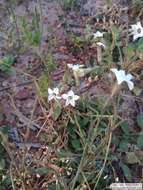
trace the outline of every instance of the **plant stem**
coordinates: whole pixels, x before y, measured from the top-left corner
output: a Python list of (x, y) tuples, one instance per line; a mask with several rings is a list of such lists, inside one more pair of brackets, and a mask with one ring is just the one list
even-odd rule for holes
[(80, 162), (78, 169), (72, 183), (71, 189), (69, 190), (74, 190), (75, 185), (79, 175), (82, 170), (83, 165), (84, 163), (84, 159), (86, 154), (87, 146), (88, 148), (88, 143), (86, 143), (84, 148), (82, 156)]
[(100, 179), (100, 177), (101, 177), (105, 167), (107, 160), (107, 159), (109, 152), (111, 142), (112, 138), (112, 132), (111, 134), (110, 132), (109, 137), (107, 148), (105, 157), (104, 162), (102, 168), (99, 173), (99, 175), (93, 190), (95, 190), (97, 186)]

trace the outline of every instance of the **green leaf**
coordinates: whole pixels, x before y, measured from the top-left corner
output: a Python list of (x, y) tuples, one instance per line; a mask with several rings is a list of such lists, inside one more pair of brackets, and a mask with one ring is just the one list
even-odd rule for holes
[(54, 120), (57, 120), (61, 114), (62, 110), (62, 108), (59, 102), (58, 104), (57, 101), (54, 106), (54, 110), (53, 115)]
[(120, 39), (120, 35), (121, 29), (115, 25), (113, 25), (112, 28), (111, 28), (114, 39), (116, 42)]
[(143, 148), (143, 133), (140, 133), (140, 134), (137, 140), (137, 145), (139, 148)]
[(136, 49), (134, 44), (129, 44), (127, 48), (126, 46), (124, 49), (124, 51), (128, 60), (130, 60), (135, 54), (135, 49)]
[(39, 77), (38, 82), (39, 87), (38, 91), (39, 95), (43, 97), (47, 97), (48, 95), (48, 89), (47, 91), (49, 84), (49, 78), (47, 74), (46, 73), (44, 74), (43, 75)]
[(129, 135), (129, 126), (127, 122), (125, 121), (121, 124), (121, 128), (123, 132), (127, 135)]
[(138, 158), (135, 153), (136, 152), (127, 152), (126, 155), (126, 162), (129, 164), (135, 164), (140, 163), (139, 159)]
[(137, 49), (138, 51), (143, 52), (143, 38), (141, 38), (138, 42), (137, 47), (138, 45)]
[(33, 170), (33, 172), (39, 174), (39, 175), (43, 175), (50, 174), (48, 173), (52, 171), (53, 170), (43, 167), (39, 168), (37, 168)]
[(132, 177), (131, 172), (128, 166), (122, 163), (120, 165), (127, 180), (130, 181), (132, 180)]
[(14, 64), (14, 58), (11, 56), (6, 56), (8, 57), (4, 57), (1, 61), (0, 59), (0, 70), (4, 72), (10, 72), (10, 71), (12, 67), (13, 62)]
[(140, 128), (143, 128), (143, 114), (141, 114), (137, 116), (137, 123)]
[(2, 159), (0, 161), (0, 170), (3, 170), (5, 167), (5, 161), (6, 160)]
[(115, 136), (113, 136), (112, 140), (112, 144), (113, 144), (117, 146), (119, 145), (119, 138)]
[(75, 140), (71, 140), (71, 143), (74, 149), (78, 151), (81, 150), (81, 144), (79, 140), (77, 139), (73, 139)]
[(41, 40), (41, 33), (40, 32), (36, 32), (36, 30), (33, 34), (32, 43), (34, 45), (39, 45)]
[(126, 152), (128, 149), (128, 141), (122, 140), (119, 145), (119, 150), (123, 152)]
[(5, 135), (8, 135), (9, 133), (9, 129), (10, 131), (11, 127), (7, 125), (3, 125), (5, 126), (1, 126), (0, 131), (1, 132)]
[(11, 180), (9, 176), (7, 176), (3, 175), (2, 178), (3, 178), (0, 182), (0, 190), (3, 190), (8, 189), (9, 186), (10, 188), (11, 184)]

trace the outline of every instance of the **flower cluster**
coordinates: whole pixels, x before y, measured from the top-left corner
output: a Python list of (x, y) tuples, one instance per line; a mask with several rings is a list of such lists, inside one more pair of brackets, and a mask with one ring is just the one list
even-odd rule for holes
[(57, 101), (61, 99), (64, 99), (65, 101), (65, 106), (69, 106), (70, 105), (74, 107), (75, 107), (75, 103), (79, 98), (79, 96), (74, 94), (75, 93), (71, 90), (64, 94), (63, 93), (60, 97), (60, 92), (58, 88), (54, 88), (53, 90), (50, 88), (48, 88), (48, 101), (54, 100)]
[[(133, 90), (134, 86), (134, 84), (131, 80), (134, 78), (133, 75), (129, 74), (126, 74), (125, 70), (118, 70), (115, 68), (111, 68), (113, 69), (109, 69), (115, 74), (117, 80), (117, 84), (120, 85), (124, 82), (126, 82), (128, 86), (129, 90)], [(133, 34), (133, 41), (134, 41), (139, 38), (142, 37), (143, 37), (143, 28), (141, 24), (141, 22), (137, 22), (136, 24), (131, 25), (131, 29), (130, 30), (132, 36)], [(97, 33), (93, 33), (93, 38), (98, 40), (98, 39), (103, 38), (103, 34), (105, 34), (99, 31), (95, 32)], [(105, 49), (106, 47), (102, 42), (98, 41), (96, 44), (99, 46), (103, 47)]]
[[(75, 107), (75, 102), (80, 98), (77, 94), (76, 96), (72, 90), (69, 90), (67, 93), (60, 95), (60, 92), (58, 88), (53, 88), (55, 89), (48, 88), (48, 101), (54, 100), (57, 101), (63, 99), (65, 102), (65, 106), (69, 106), (70, 105), (74, 107)], [(134, 86), (134, 85), (133, 81), (132, 83), (133, 75), (129, 74), (126, 74), (125, 70), (119, 70), (115, 68), (111, 68), (113, 69), (109, 69), (115, 74), (117, 80), (117, 84), (120, 85), (124, 82), (126, 82), (128, 86), (129, 90), (133, 90)], [(133, 41), (141, 37), (143, 37), (143, 28), (140, 21), (135, 24), (131, 25), (131, 29), (130, 30), (132, 36), (133, 34)], [(82, 77), (83, 77), (88, 70), (87, 68), (84, 68), (84, 65), (74, 64), (76, 65), (71, 64), (67, 64), (68, 68), (72, 70), (75, 76)], [(95, 33), (93, 33), (93, 37), (94, 39), (98, 39), (103, 38), (103, 32), (98, 31)], [(96, 42), (97, 46), (102, 46), (100, 47), (106, 48), (106, 47), (103, 42), (98, 41)]]
[[(139, 21), (135, 24), (131, 25), (131, 28), (128, 30), (130, 31), (132, 36), (133, 36), (133, 41), (137, 40), (139, 38), (143, 37), (143, 29), (142, 25), (140, 21)], [(96, 39), (94, 40), (98, 39), (103, 38), (103, 34), (105, 33), (98, 31), (94, 33), (93, 34), (93, 39)], [(97, 45), (102, 46), (104, 49), (105, 47), (105, 45), (101, 42), (97, 42)]]

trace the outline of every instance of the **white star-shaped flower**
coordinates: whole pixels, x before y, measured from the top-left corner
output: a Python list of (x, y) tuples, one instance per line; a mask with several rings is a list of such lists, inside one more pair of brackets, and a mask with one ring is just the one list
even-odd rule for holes
[(103, 33), (102, 33), (99, 31), (95, 32), (97, 33), (93, 33), (93, 37), (94, 39), (103, 37)]
[(67, 94), (63, 94), (62, 97), (65, 101), (66, 99), (66, 105), (65, 103), (66, 106), (70, 105), (74, 107), (75, 107), (75, 101), (77, 101), (80, 97), (79, 96), (74, 94), (74, 93), (71, 89), (70, 92), (69, 90)]
[(130, 90), (133, 90), (134, 86), (134, 84), (131, 80), (133, 79), (133, 76), (130, 74), (126, 74), (124, 70), (118, 70), (115, 68), (111, 68), (113, 69), (109, 69), (115, 74), (118, 84), (119, 85), (124, 82), (126, 82)]
[(50, 88), (48, 88), (48, 101), (50, 101), (54, 99), (54, 100), (58, 100), (62, 98), (59, 96), (59, 89), (58, 88), (54, 88), (53, 90)]
[(143, 28), (141, 24), (141, 22), (137, 22), (137, 24), (135, 24), (131, 25), (131, 30), (130, 28), (131, 33), (133, 36), (133, 41), (134, 41), (140, 37), (143, 37)]
[(77, 72), (79, 69), (84, 67), (84, 65), (74, 64), (76, 65), (71, 64), (67, 64), (68, 67), (74, 71)]

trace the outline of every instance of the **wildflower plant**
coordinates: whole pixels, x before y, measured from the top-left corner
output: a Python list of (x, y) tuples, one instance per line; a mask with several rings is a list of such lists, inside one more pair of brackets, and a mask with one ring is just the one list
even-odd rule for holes
[[(89, 151), (93, 157), (97, 154), (97, 150), (100, 146), (100, 151), (98, 152), (100, 156), (105, 156), (105, 162), (99, 161), (95, 159), (96, 167), (95, 165), (96, 170), (93, 179), (97, 178), (93, 189), (99, 188), (99, 183), (104, 173), (104, 181), (110, 181), (110, 176), (105, 172), (111, 169), (108, 163), (108, 159), (118, 160), (117, 156), (114, 153), (114, 158), (109, 154), (110, 150), (110, 146), (115, 142), (119, 151), (123, 148), (125, 141), (125, 136), (127, 132), (128, 128), (124, 121), (120, 117), (116, 112), (116, 106), (118, 108), (120, 100), (123, 100), (119, 92), (122, 91), (122, 88), (118, 88), (124, 83), (129, 87), (124, 91), (134, 93), (133, 91), (136, 87), (134, 83), (135, 77), (131, 73), (135, 74), (133, 69), (128, 65), (129, 62), (133, 62), (132, 57), (129, 58), (128, 62), (125, 61), (126, 59), (124, 50), (129, 48), (132, 41), (128, 41), (128, 43), (122, 51), (120, 42), (121, 30), (116, 26), (112, 26), (111, 30), (107, 31), (105, 37), (99, 32), (95, 33), (94, 37), (97, 41), (96, 45), (103, 48), (103, 53), (101, 53), (101, 56), (105, 56), (105, 58), (101, 60), (100, 67), (103, 67), (104, 71), (103, 75), (98, 76), (101, 77), (107, 76), (106, 81), (111, 86), (111, 90), (108, 96), (109, 98), (105, 98), (98, 97), (94, 98), (89, 95), (87, 90), (83, 95), (80, 91), (81, 86), (81, 82), (87, 74), (91, 77), (90, 72), (96, 70), (97, 65), (90, 67), (86, 64), (67, 64), (68, 75), (73, 75), (76, 85), (72, 84), (72, 90), (63, 90), (64, 93), (61, 93), (61, 97), (60, 101), (63, 106), (62, 110), (62, 115), (66, 115), (68, 119), (67, 125), (67, 129), (69, 134), (69, 140), (70, 150), (76, 153), (82, 153), (82, 155), (77, 172), (75, 170), (75, 177), (71, 180), (70, 185), (70, 189), (75, 189), (76, 183), (81, 176), (79, 170), (86, 173), (86, 169), (91, 165), (87, 163), (93, 162), (92, 158), (90, 161)], [(119, 128), (123, 130), (125, 134), (123, 136), (123, 140), (120, 144), (112, 132), (110, 133), (110, 127), (113, 131)], [(121, 161), (120, 166), (124, 174), (129, 181), (131, 180), (132, 176), (130, 169), (129, 170), (128, 165)], [(110, 77), (111, 76), (109, 71), (111, 71), (116, 78), (116, 81), (111, 84)], [(118, 59), (114, 59), (115, 54), (114, 53), (116, 50), (118, 52)], [(88, 132), (88, 126), (96, 125), (96, 129), (91, 127)], [(111, 40), (109, 43), (108, 35), (111, 35)], [(97, 39), (104, 38), (104, 44), (102, 41)], [(103, 153), (106, 148), (106, 155)], [(74, 174), (74, 169), (72, 169), (71, 176), (73, 172)], [(106, 57), (106, 62), (104, 61)], [(109, 61), (109, 64), (106, 63)], [(140, 138), (138, 142), (140, 142)], [(91, 149), (88, 147), (92, 147)]]

